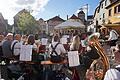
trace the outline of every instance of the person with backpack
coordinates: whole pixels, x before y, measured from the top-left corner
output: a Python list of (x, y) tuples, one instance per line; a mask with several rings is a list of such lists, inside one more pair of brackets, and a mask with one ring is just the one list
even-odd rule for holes
[(56, 62), (61, 62), (62, 60), (62, 56), (65, 55), (66, 51), (63, 45), (63, 43), (62, 45), (59, 41), (60, 39), (58, 35), (55, 35), (53, 38), (53, 40), (51, 44), (49, 46), (49, 50), (51, 59), (49, 59), (53, 62), (58, 63)]
[(52, 70), (52, 75), (51, 72), (47, 75), (50, 75), (51, 76), (49, 80), (65, 80), (62, 78), (65, 78), (62, 73), (62, 70), (63, 64), (58, 64), (63, 61), (65, 57), (64, 56), (66, 55), (66, 51), (63, 45), (63, 44), (60, 43), (60, 39), (58, 35), (54, 35), (56, 36), (53, 36), (53, 38), (52, 42), (49, 46), (50, 60), (52, 62), (57, 64), (54, 64), (51, 66)]

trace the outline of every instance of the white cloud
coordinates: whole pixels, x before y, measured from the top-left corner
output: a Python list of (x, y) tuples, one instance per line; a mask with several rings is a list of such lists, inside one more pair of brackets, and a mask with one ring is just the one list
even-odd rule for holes
[(25, 8), (25, 9), (29, 9), (29, 10), (33, 11), (32, 14), (34, 17), (38, 16), (40, 12), (44, 11), (45, 9), (44, 8), (47, 4), (49, 0), (2, 0), (0, 3), (0, 12), (3, 14), (4, 18), (9, 20), (9, 24), (13, 24), (13, 18), (15, 15), (16, 14), (21, 10)]

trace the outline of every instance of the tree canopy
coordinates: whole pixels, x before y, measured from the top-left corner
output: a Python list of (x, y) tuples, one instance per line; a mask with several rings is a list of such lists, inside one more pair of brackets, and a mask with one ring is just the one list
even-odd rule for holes
[(31, 12), (23, 12), (19, 14), (18, 15), (17, 25), (22, 34), (29, 34), (34, 33), (32, 34), (36, 33), (37, 29), (38, 31), (38, 26), (37, 22), (34, 17), (29, 13)]

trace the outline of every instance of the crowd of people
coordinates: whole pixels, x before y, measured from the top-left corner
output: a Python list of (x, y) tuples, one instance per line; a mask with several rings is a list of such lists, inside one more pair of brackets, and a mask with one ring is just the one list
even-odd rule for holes
[[(8, 33), (6, 36), (0, 35), (0, 62), (5, 61), (6, 64), (10, 64), (10, 61), (13, 59), (19, 61), (20, 51), (22, 45), (32, 45), (32, 53), (34, 54), (38, 53), (43, 54), (46, 52), (48, 53), (49, 60), (53, 63), (59, 63), (68, 58), (66, 58), (68, 51), (78, 51), (80, 60), (79, 58), (80, 65), (72, 67), (67, 67), (72, 71), (76, 71), (78, 76), (76, 77), (78, 78), (73, 77), (74, 80), (86, 80), (86, 75), (87, 69), (89, 69), (91, 65), (94, 60), (99, 59), (100, 56), (99, 55), (97, 52), (97, 51), (92, 45), (91, 47), (91, 43), (88, 42), (88, 36), (92, 34), (91, 32), (88, 32), (81, 35), (76, 32), (76, 33), (71, 36), (73, 37), (68, 37), (69, 35), (66, 36), (67, 40), (66, 44), (62, 44), (60, 41), (60, 40), (63, 36), (58, 33), (54, 34), (52, 38), (52, 39), (48, 40), (51, 41), (46, 45), (42, 45), (41, 42), (35, 39), (35, 35), (31, 34), (27, 36), (25, 35), (15, 34), (14, 36), (12, 33)], [(119, 63), (120, 61), (119, 62), (120, 45), (116, 43), (118, 39), (118, 33), (110, 28), (110, 33), (108, 39), (109, 43), (110, 41), (110, 46), (115, 46), (118, 48), (116, 49), (115, 47), (115, 53), (114, 51), (116, 63)], [(112, 75), (112, 70), (114, 74), (114, 78), (117, 79), (117, 78), (119, 79), (118, 75), (120, 74), (118, 70), (118, 68), (116, 69), (111, 69), (107, 71), (105, 75), (105, 79), (103, 80), (114, 80), (113, 77), (109, 76), (109, 74)], [(56, 64), (52, 66), (52, 68), (55, 67), (51, 70), (59, 70), (59, 72), (62, 68), (60, 67), (63, 67), (63, 64)], [(34, 80), (40, 80), (36, 78), (36, 79), (32, 79)], [(57, 65), (58, 69), (54, 68), (56, 67)], [(37, 65), (33, 66), (36, 68)], [(39, 58), (37, 57), (36, 57), (34, 58)], [(42, 39), (41, 37), (40, 39)], [(55, 78), (54, 80), (56, 80)], [(65, 39), (65, 36), (64, 37)], [(43, 69), (43, 66), (42, 67)]]

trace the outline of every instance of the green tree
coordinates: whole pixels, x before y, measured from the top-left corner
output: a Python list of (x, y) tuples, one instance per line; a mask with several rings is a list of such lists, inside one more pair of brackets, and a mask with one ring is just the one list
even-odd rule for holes
[(22, 12), (19, 14), (18, 15), (17, 25), (22, 34), (29, 34), (34, 33), (32, 34), (36, 33), (37, 29), (38, 31), (38, 26), (37, 22), (33, 16), (28, 12)]

